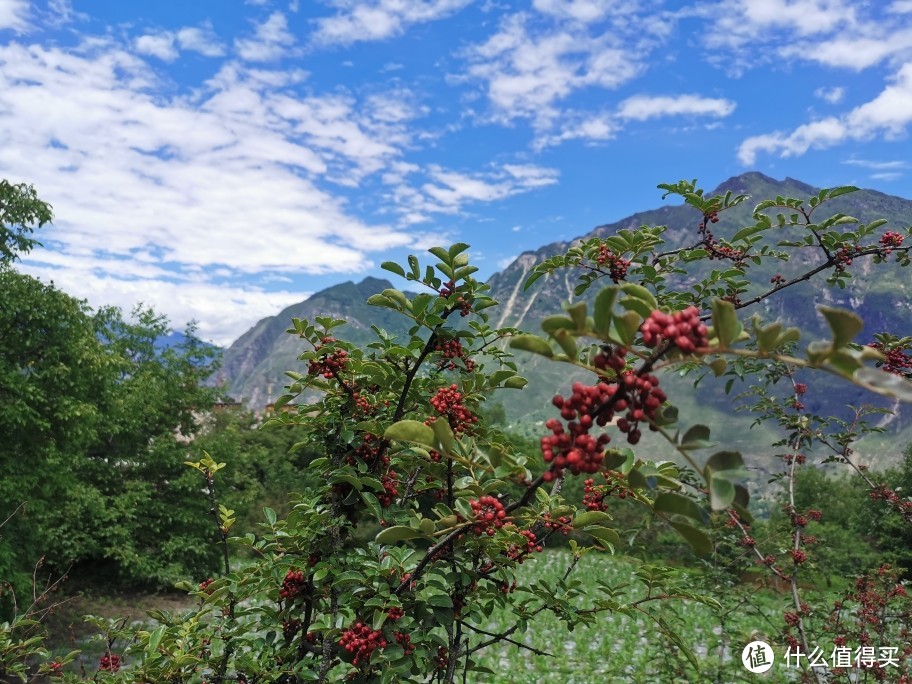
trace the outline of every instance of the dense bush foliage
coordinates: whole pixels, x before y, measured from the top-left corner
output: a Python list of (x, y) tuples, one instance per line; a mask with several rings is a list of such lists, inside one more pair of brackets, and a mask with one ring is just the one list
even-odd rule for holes
[[(672, 617), (696, 601), (724, 617), (737, 608), (731, 588), (747, 568), (759, 568), (788, 591), (786, 609), (761, 636), (783, 647), (899, 645), (895, 667), (864, 661), (830, 673), (798, 662), (806, 680), (852, 679), (869, 669), (877, 679), (900, 681), (912, 657), (912, 607), (893, 570), (885, 566), (863, 578), (834, 606), (810, 606), (801, 596), (803, 577), (817, 555), (811, 525), (825, 521), (815, 501), (802, 501), (801, 474), (816, 459), (851, 469), (890, 524), (906, 525), (912, 501), (852, 459), (852, 443), (872, 429), (863, 407), (852, 421), (810, 414), (802, 401), (817, 372), (832, 374), (883, 395), (912, 401), (907, 350), (912, 340), (883, 333), (866, 347), (855, 340), (863, 324), (852, 312), (821, 306), (831, 336), (805, 344), (800, 330), (737, 313), (817, 274), (835, 286), (851, 286), (850, 266), (857, 259), (908, 266), (907, 236), (840, 215), (817, 220), (821, 205), (853, 188), (826, 190), (807, 200), (779, 198), (758, 204), (753, 223), (723, 238), (714, 227), (721, 213), (745, 201), (747, 197), (706, 197), (689, 182), (662, 187), (696, 209), (693, 245), (666, 250), (661, 227), (646, 227), (584, 242), (536, 267), (530, 281), (569, 267), (581, 273), (578, 295), (605, 278), (591, 304), (580, 300), (543, 322), (544, 337), (490, 326), (486, 311), (497, 304), (475, 278), (464, 243), (430, 250), (434, 262), (382, 265), (424, 291), (416, 295), (389, 288), (367, 302), (407, 318), (413, 327), (399, 339), (376, 327), (374, 341), (363, 347), (337, 340), (333, 332), (345, 322), (326, 317), (290, 322), (303, 350), (270, 428), (295, 430), (307, 477), (283, 515), (268, 506), (261, 530), (230, 539), (239, 513), (219, 499), (238, 487), (230, 465), (202, 452), (191, 459), (221, 544), (221, 573), (194, 586), (200, 609), (179, 616), (157, 613), (157, 624), (136, 630), (116, 621), (104, 624), (104, 654), (92, 677), (98, 681), (193, 682), (455, 681), (495, 676), (479, 662), (484, 650), (506, 646), (542, 654), (522, 637), (546, 613), (572, 629), (610, 612), (649, 624), (644, 633), (669, 645), (658, 679), (698, 678), (699, 661)], [(730, 378), (749, 377), (757, 389), (745, 395), (758, 419), (777, 426), (783, 523), (755, 524), (750, 509), (751, 473), (735, 450), (717, 450), (708, 425), (680, 425), (664, 380), (668, 371), (684, 372), (725, 392)], [(680, 536), (706, 564), (703, 587), (671, 568), (642, 564), (627, 582), (602, 577), (585, 586), (573, 574), (585, 554), (616, 551), (638, 537), (612, 517), (620, 500), (645, 510), (651, 524)], [(585, 375), (553, 398), (554, 413), (534, 450), (518, 445), (482, 415), (485, 402), (526, 386), (517, 363), (532, 353)], [(553, 539), (572, 533), (564, 572), (556, 582), (536, 575), (533, 565)], [(751, 281), (752, 266), (782, 262), (803, 249), (808, 271), (767, 283)], [(0, 649), (0, 670), (27, 672), (27, 655), (49, 658), (39, 647), (23, 648), (21, 638)], [(678, 462), (649, 460), (635, 450), (645, 431), (657, 432), (678, 452)], [(41, 663), (39, 670), (74, 682), (85, 677), (65, 669), (73, 654)], [(322, 399), (284, 412), (300, 396), (316, 389)], [(253, 560), (233, 561), (231, 543)], [(5, 634), (20, 635), (30, 627), (14, 623)], [(495, 612), (509, 627), (489, 628)], [(214, 455), (232, 451), (213, 441)]]

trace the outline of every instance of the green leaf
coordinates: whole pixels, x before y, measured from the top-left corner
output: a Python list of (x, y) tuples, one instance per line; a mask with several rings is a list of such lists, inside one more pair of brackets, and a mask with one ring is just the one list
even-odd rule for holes
[(712, 553), (712, 543), (709, 537), (702, 531), (688, 524), (680, 522), (671, 522), (672, 527), (689, 543), (697, 554), (701, 556), (706, 556)]
[(444, 453), (451, 454), (455, 451), (456, 443), (454, 434), (449, 424), (446, 420), (437, 420), (432, 423), (432, 430)]
[(511, 338), (510, 343), (510, 348), (518, 349), (541, 355), (549, 358), (553, 356), (553, 351), (547, 341), (537, 336), (529, 334), (523, 334)]
[(661, 512), (682, 515), (698, 521), (705, 522), (708, 518), (707, 512), (692, 499), (683, 495), (674, 493), (662, 493), (654, 501), (654, 509)]
[(657, 301), (651, 292), (646, 288), (640, 285), (632, 283), (625, 283), (621, 288), (623, 292), (631, 296), (642, 300), (648, 304), (651, 310), (657, 309), (658, 305)]
[(704, 466), (704, 475), (708, 480), (712, 473), (716, 473), (722, 471), (740, 471), (744, 469), (744, 464), (742, 455), (736, 451), (720, 451), (711, 455), (707, 460)]
[(715, 333), (722, 348), (727, 348), (737, 339), (741, 331), (741, 325), (737, 318), (734, 306), (729, 302), (717, 299), (712, 301), (712, 317)]
[(636, 313), (632, 311), (628, 311), (622, 315), (613, 317), (621, 341), (625, 346), (629, 347), (633, 345), (635, 336), (642, 322), (642, 318)]
[(436, 530), (436, 526), (433, 520), (426, 518), (422, 518), (419, 524), (419, 528), (422, 533), (429, 536), (434, 534)]
[(709, 440), (710, 436), (710, 428), (704, 425), (698, 425), (693, 426), (687, 430), (681, 441), (680, 448), (685, 450), (706, 448), (713, 445)]
[(399, 541), (413, 539), (423, 536), (422, 532), (407, 526), (393, 526), (380, 531), (375, 538), (375, 542), (379, 544), (388, 544)]
[(599, 511), (583, 511), (574, 517), (572, 524), (573, 528), (579, 530), (591, 525), (611, 520), (611, 516), (605, 512)]
[(735, 487), (731, 481), (713, 474), (709, 480), (710, 502), (713, 510), (723, 510), (729, 507), (735, 499)]
[(863, 327), (863, 322), (861, 318), (855, 314), (847, 310), (824, 306), (820, 306), (819, 309), (826, 319), (833, 333), (833, 347), (837, 349), (845, 346), (860, 333)]
[(873, 368), (861, 368), (855, 373), (854, 380), (864, 387), (879, 394), (894, 397), (904, 402), (912, 402), (912, 382), (897, 375)]
[(595, 331), (604, 336), (608, 336), (613, 312), (614, 303), (620, 290), (616, 287), (606, 287), (601, 290), (596, 297), (593, 308), (594, 325)]
[(528, 384), (528, 380), (526, 378), (519, 376), (514, 376), (509, 378), (504, 382), (503, 387), (509, 389), (517, 389), (521, 390)]
[(708, 364), (708, 365), (713, 372), (715, 377), (719, 377), (726, 371), (727, 367), (727, 360), (723, 358), (718, 358)]
[(613, 552), (616, 547), (620, 545), (621, 541), (619, 534), (614, 529), (598, 526), (590, 526), (582, 532), (595, 538), (601, 542), (604, 547), (609, 549)]
[(391, 261), (386, 261), (381, 264), (381, 268), (388, 271), (405, 278), (405, 271), (402, 266), (395, 262)]
[(578, 360), (579, 352), (576, 340), (572, 334), (565, 330), (560, 330), (553, 336), (561, 348), (570, 360), (573, 361)]
[(276, 512), (272, 508), (268, 507), (264, 507), (263, 512), (267, 520), (270, 525), (274, 525), (277, 519)]
[(561, 315), (552, 315), (544, 318), (541, 323), (542, 330), (550, 335), (555, 335), (558, 331), (563, 329), (568, 330), (575, 330), (576, 326), (570, 317)]
[(569, 306), (565, 306), (565, 310), (569, 313), (575, 325), (575, 331), (581, 331), (585, 329), (587, 310), (587, 305), (585, 301), (581, 301)]
[(433, 448), (432, 449), (436, 447), (435, 431), (429, 426), (422, 422), (414, 420), (402, 420), (388, 427), (384, 434), (384, 439), (390, 440), (409, 441)]

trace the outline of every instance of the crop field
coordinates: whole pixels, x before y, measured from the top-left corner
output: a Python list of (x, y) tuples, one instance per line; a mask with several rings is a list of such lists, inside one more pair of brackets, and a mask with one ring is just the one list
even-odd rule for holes
[[(791, 682), (799, 680), (799, 670), (787, 669), (782, 661), (787, 647), (776, 641), (775, 636), (783, 625), (782, 614), (787, 607), (787, 597), (749, 585), (742, 585), (733, 591), (729, 586), (722, 610), (690, 600), (661, 601), (665, 608), (673, 607), (674, 616), (665, 615), (669, 627), (691, 650), (699, 664), (698, 672), (677, 647), (663, 635), (654, 621), (644, 614), (635, 617), (609, 612), (602, 612), (594, 625), (579, 625), (570, 633), (565, 623), (548, 611), (538, 614), (526, 632), (516, 631), (512, 637), (527, 646), (547, 652), (554, 657), (537, 655), (529, 650), (508, 644), (493, 646), (479, 654), (479, 662), (496, 673), (490, 680), (494, 684), (587, 684), (597, 682), (653, 683), (660, 682)], [(640, 563), (628, 558), (590, 552), (582, 558), (571, 576), (582, 582), (585, 588), (597, 595), (599, 580), (614, 585), (630, 584), (629, 591), (620, 601), (631, 602), (646, 597), (646, 587), (633, 575)], [(742, 648), (755, 639), (766, 640), (773, 647), (777, 663), (765, 674), (753, 674), (744, 669), (740, 660)], [(569, 551), (549, 551), (522, 567), (531, 575), (533, 571), (550, 584), (558, 583), (571, 560)], [(511, 627), (517, 621), (507, 614), (494, 612), (487, 631), (500, 632)]]

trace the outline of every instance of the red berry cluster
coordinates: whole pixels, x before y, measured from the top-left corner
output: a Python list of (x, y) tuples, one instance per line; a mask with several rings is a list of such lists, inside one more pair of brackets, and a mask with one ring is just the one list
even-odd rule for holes
[(801, 564), (807, 561), (807, 554), (803, 551), (799, 549), (792, 549), (790, 553), (794, 562), (796, 565)]
[(212, 578), (208, 578), (199, 584), (199, 590), (207, 594), (211, 594), (213, 590), (211, 585), (215, 582)]
[(390, 506), (399, 493), (397, 486), (399, 482), (397, 478), (397, 473), (393, 470), (389, 470), (381, 479), (381, 483), (384, 489), (384, 493), (378, 494), (377, 499), (384, 508)]
[(376, 466), (384, 467), (388, 466), (390, 461), (389, 457), (385, 455), (385, 446), (381, 437), (371, 433), (365, 433), (362, 444), (355, 450), (353, 456), (347, 457), (346, 462), (350, 465), (356, 465), (356, 461), (354, 457), (360, 458), (372, 471)]
[(359, 413), (365, 416), (370, 416), (375, 415), (378, 407), (375, 405), (370, 403), (370, 401), (359, 392), (354, 392), (352, 395), (352, 399), (355, 404), (355, 413)]
[(539, 544), (536, 535), (530, 530), (523, 530), (519, 533), (526, 538), (526, 542), (524, 546), (518, 546), (515, 544), (510, 544), (506, 552), (508, 558), (522, 564), (526, 555), (536, 552), (543, 552), (543, 546)]
[(458, 368), (457, 359), (461, 360), (466, 371), (470, 372), (474, 370), (475, 366), (475, 361), (467, 357), (466, 352), (459, 339), (455, 338), (448, 340), (439, 342), (435, 347), (435, 351), (443, 357), (437, 363), (438, 368), (444, 370), (454, 370)]
[(513, 593), (517, 589), (517, 584), (516, 580), (513, 580), (512, 583), (502, 582), (499, 586), (499, 591), (505, 594)]
[(699, 225), (699, 232), (702, 238), (702, 244), (706, 251), (710, 260), (719, 259), (725, 259), (733, 261), (734, 265), (738, 267), (742, 267), (746, 256), (745, 251), (727, 246), (723, 245), (715, 239), (714, 235), (708, 228), (708, 224), (714, 224), (719, 222), (718, 212), (713, 211), (705, 214), (704, 219)]
[(803, 454), (786, 454), (782, 456), (786, 465), (791, 465), (793, 461), (798, 465), (804, 465), (806, 461), (806, 456)]
[[(454, 280), (451, 280), (442, 285), (439, 291), (439, 296), (443, 298), (448, 298), (454, 294), (456, 289), (456, 285)], [(461, 294), (456, 301), (457, 307), (460, 311), (460, 315), (463, 317), (467, 316), (470, 312), (470, 304)]]
[(470, 505), (477, 523), (471, 528), (476, 535), (486, 534), (490, 536), (494, 535), (497, 529), (503, 527), (505, 521), (506, 515), (503, 505), (496, 497), (486, 495), (477, 500), (470, 500)]
[(696, 307), (690, 306), (683, 310), (670, 315), (658, 310), (653, 311), (641, 327), (641, 332), (644, 344), (649, 347), (656, 347), (664, 340), (676, 346), (684, 353), (693, 353), (695, 349), (708, 346), (707, 327), (700, 321), (699, 312)]
[(786, 283), (786, 279), (782, 275), (776, 274), (770, 279), (770, 283), (774, 285), (775, 287), (779, 287)]
[(477, 417), (472, 414), (463, 404), (463, 395), (455, 383), (447, 387), (440, 388), (435, 396), (431, 398), (430, 403), (438, 413), (447, 418), (449, 424), (455, 433), (459, 434), (467, 431), (470, 426), (478, 421)]
[(606, 511), (608, 506), (606, 499), (616, 492), (619, 499), (626, 499), (628, 490), (621, 483), (621, 478), (617, 479), (609, 472), (603, 472), (602, 474), (606, 481), (606, 485), (596, 485), (595, 480), (590, 478), (584, 481), (584, 495), (581, 503), (590, 511)]
[(280, 598), (291, 600), (307, 590), (308, 581), (306, 576), (303, 571), (297, 570), (289, 570), (283, 581), (280, 591)]
[(561, 516), (554, 520), (549, 513), (545, 513), (543, 517), (545, 527), (548, 529), (559, 531), (566, 536), (572, 530), (571, 518), (567, 516)]
[(409, 655), (415, 651), (415, 645), (411, 643), (410, 634), (403, 632), (396, 631), (393, 633), (397, 643), (402, 647), (405, 655)]
[(404, 616), (404, 612), (403, 608), (399, 607), (390, 607), (387, 612), (387, 616), (388, 620), (393, 621), (399, 620)]
[[(552, 400), (552, 404), (561, 409), (561, 417), (568, 421), (566, 432), (560, 420), (553, 418), (548, 420), (545, 425), (553, 434), (541, 437), (541, 446), (544, 462), (552, 464), (552, 468), (545, 473), (545, 479), (549, 481), (561, 475), (565, 468), (576, 474), (583, 472), (594, 473), (600, 469), (604, 456), (603, 451), (610, 438), (606, 433), (596, 438), (588, 434), (594, 422), (591, 414), (600, 406), (606, 403), (617, 391), (617, 387), (602, 382), (594, 386), (587, 386), (577, 381), (572, 387), (572, 395), (567, 398), (557, 394)], [(604, 414), (600, 414), (596, 421), (603, 426), (610, 419)]]
[(354, 654), (353, 663), (356, 667), (362, 661), (369, 660), (375, 649), (387, 647), (387, 641), (382, 632), (378, 630), (373, 630), (367, 625), (360, 622), (356, 622), (341, 634), (339, 645), (349, 653)]
[[(313, 375), (318, 375), (322, 374), (324, 378), (330, 379), (336, 376), (338, 372), (344, 368), (348, 360), (348, 352), (344, 349), (336, 349), (311, 361), (308, 368), (308, 374)], [(334, 337), (324, 336), (321, 341), (320, 345), (315, 346), (315, 351), (320, 352), (323, 347), (336, 341)]]
[(807, 391), (807, 385), (803, 383), (795, 383), (794, 388), (795, 394), (801, 396), (799, 395), (804, 395)]
[(835, 262), (834, 266), (836, 273), (842, 273), (847, 267), (852, 265), (854, 256), (856, 255), (856, 248), (844, 246), (839, 249), (833, 257)]
[(438, 651), (434, 661), (435, 663), (436, 669), (440, 670), (445, 669), (448, 665), (449, 660), (448, 655), (448, 649), (442, 646), (438, 648)]
[(900, 234), (893, 231), (886, 231), (880, 239), (879, 242), (882, 247), (881, 254), (885, 256), (889, 255), (894, 248), (900, 248), (905, 238)]
[(600, 244), (595, 262), (600, 266), (608, 265), (610, 277), (615, 284), (626, 278), (627, 273), (630, 263), (630, 261), (624, 259), (610, 250), (606, 244)]
[(878, 350), (885, 356), (885, 359), (879, 364), (883, 371), (900, 376), (912, 376), (912, 359), (907, 354), (905, 348), (898, 346), (894, 346), (888, 349), (881, 343), (878, 342), (867, 345)]
[[(638, 375), (632, 372), (628, 372), (621, 376), (619, 385), (620, 389), (617, 395), (621, 397), (615, 400), (612, 410), (608, 412), (609, 421), (615, 412), (627, 411), (624, 417), (617, 420), (617, 428), (627, 434), (627, 441), (631, 444), (637, 444), (642, 436), (638, 426), (641, 421), (655, 419), (662, 404), (667, 398), (666, 392), (659, 388), (659, 381), (657, 377), (650, 374)], [(605, 412), (599, 414), (600, 419)], [(649, 429), (654, 429), (651, 424)]]
[(895, 491), (884, 485), (881, 485), (869, 492), (869, 496), (872, 501), (882, 500), (886, 502), (895, 510), (902, 515), (907, 522), (912, 522), (912, 501), (900, 497)]
[(107, 653), (100, 659), (99, 670), (111, 672), (119, 672), (122, 663), (119, 655)]
[(282, 624), (283, 636), (286, 642), (290, 642), (301, 628), (301, 621), (297, 619), (293, 619), (291, 620), (285, 620)]
[(59, 661), (54, 661), (50, 663), (49, 662), (48, 666), (53, 674), (57, 674), (62, 670), (63, 664)]

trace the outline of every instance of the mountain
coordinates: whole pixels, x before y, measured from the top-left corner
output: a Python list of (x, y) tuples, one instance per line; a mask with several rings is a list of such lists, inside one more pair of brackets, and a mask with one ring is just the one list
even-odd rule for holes
[[(255, 325), (226, 351), (220, 376), (231, 392), (256, 410), (279, 395), (286, 381), (285, 370), (301, 368), (296, 358), (305, 349), (299, 339), (285, 333), (293, 316), (313, 320), (317, 314), (347, 319), (350, 325), (340, 328), (339, 336), (359, 344), (370, 339), (372, 323), (396, 335), (407, 332), (406, 320), (387, 309), (366, 306), (367, 297), (392, 285), (384, 280), (369, 278), (357, 284), (347, 282), (327, 289)], [(821, 279), (788, 288), (781, 294), (740, 313), (748, 315), (756, 310), (767, 320), (783, 319), (823, 337), (826, 329), (815, 308), (822, 303), (857, 310), (867, 322), (860, 339), (870, 339), (873, 333), (887, 328), (900, 333), (912, 331), (912, 304), (907, 273), (896, 268), (871, 270), (872, 262), (866, 258), (851, 269), (855, 279), (849, 290), (829, 289)], [(564, 304), (578, 299), (573, 295), (577, 275), (568, 268), (538, 281), (525, 292), (522, 286), (535, 263), (564, 252), (573, 243), (555, 242), (524, 253), (502, 271), (488, 278), (492, 295), (502, 306), (491, 310), (491, 325), (517, 327), (537, 333), (542, 317), (560, 312)], [(819, 191), (810, 185), (790, 178), (780, 181), (752, 171), (729, 179), (707, 194), (749, 194), (752, 199), (720, 215), (721, 221), (712, 228), (717, 236), (731, 236), (735, 230), (754, 222), (749, 217), (757, 201), (778, 196), (809, 197)], [(525, 391), (505, 394), (507, 415), (512, 420), (532, 424), (548, 415), (547, 400), (556, 392), (565, 391), (572, 379), (563, 365), (524, 355), (518, 359), (531, 382)], [(645, 225), (665, 225), (668, 250), (696, 243), (700, 215), (691, 207), (667, 205), (597, 227), (579, 238), (601, 237)], [(912, 216), (912, 201), (869, 190), (863, 190), (828, 201), (821, 210), (828, 216), (839, 211), (867, 223), (879, 217), (889, 220), (884, 230), (907, 226)], [(708, 382), (698, 390), (697, 400), (681, 407), (684, 419), (723, 425), (723, 431), (736, 442), (757, 442), (756, 435), (745, 436), (751, 420), (732, 418), (732, 399), (716, 383)], [(816, 395), (806, 397), (809, 410), (836, 411), (845, 404), (870, 402), (877, 397), (837, 381), (824, 380)], [(777, 271), (787, 278), (807, 268), (814, 258), (797, 257), (785, 265), (753, 267), (754, 278), (762, 285)], [(889, 419), (891, 430), (911, 428), (906, 412)], [(692, 385), (693, 380), (670, 377), (669, 387)], [(596, 284), (585, 297), (590, 299), (600, 288)], [(719, 268), (719, 262), (708, 262), (706, 268)], [(790, 237), (788, 229), (780, 237)]]
[(229, 393), (255, 411), (260, 410), (283, 393), (283, 388), (289, 381), (284, 371), (300, 369), (301, 363), (296, 358), (310, 347), (297, 337), (285, 332), (291, 325), (292, 318), (302, 318), (313, 322), (318, 315), (347, 320), (348, 324), (333, 332), (336, 337), (359, 344), (372, 340), (371, 324), (393, 333), (405, 333), (408, 329), (407, 320), (387, 309), (369, 306), (365, 303), (368, 297), (394, 285), (385, 280), (369, 277), (356, 284), (350, 281), (333, 286), (319, 292), (302, 302), (289, 306), (278, 314), (261, 320), (234, 342), (224, 353), (220, 370), (214, 379), (216, 383), (225, 385)]

